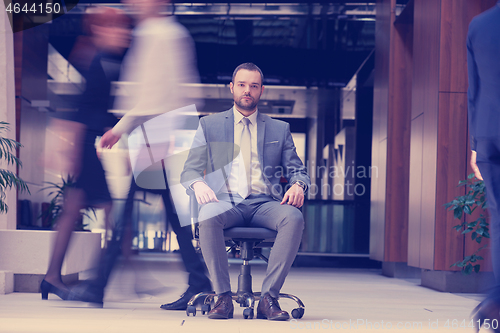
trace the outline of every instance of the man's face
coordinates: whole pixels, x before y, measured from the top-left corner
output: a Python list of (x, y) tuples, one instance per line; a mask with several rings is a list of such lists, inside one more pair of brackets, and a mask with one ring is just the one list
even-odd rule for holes
[(260, 73), (257, 71), (252, 71), (241, 69), (236, 74), (234, 81), (230, 83), (230, 88), (235, 103), (238, 108), (245, 111), (254, 111), (259, 101), (264, 89), (262, 85)]

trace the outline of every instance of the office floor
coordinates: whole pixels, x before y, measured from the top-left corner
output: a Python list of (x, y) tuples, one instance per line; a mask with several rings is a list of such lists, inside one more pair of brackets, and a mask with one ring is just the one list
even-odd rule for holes
[[(130, 265), (120, 264), (113, 277), (106, 294), (104, 308), (94, 308), (85, 303), (61, 301), (55, 295), (49, 295), (49, 301), (42, 301), (40, 294), (14, 293), (0, 296), (0, 332), (62, 332), (66, 333), (91, 332), (142, 332), (146, 333), (173, 332), (246, 332), (251, 333), (307, 331), (339, 331), (370, 332), (390, 331), (413, 332), (473, 332), (469, 315), (480, 299), (481, 295), (442, 293), (419, 286), (419, 280), (403, 280), (384, 277), (379, 270), (321, 268), (292, 268), (282, 292), (292, 293), (301, 298), (307, 308), (303, 319), (284, 322), (272, 322), (257, 319), (243, 320), (243, 308), (235, 307), (234, 320), (210, 320), (199, 313), (194, 317), (187, 317), (184, 311), (166, 311), (159, 308), (161, 304), (175, 300), (185, 290), (186, 276), (177, 255), (141, 254)], [(259, 289), (266, 266), (256, 262), (252, 268), (255, 291)], [(231, 279), (235, 290), (240, 262), (231, 260)], [(281, 300), (282, 308), (290, 312), (295, 306), (291, 300)]]

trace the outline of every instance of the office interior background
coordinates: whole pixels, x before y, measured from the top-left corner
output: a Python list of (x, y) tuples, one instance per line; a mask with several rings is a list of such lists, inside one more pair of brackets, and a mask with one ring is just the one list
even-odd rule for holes
[[(194, 121), (175, 138), (178, 153), (188, 148), (198, 117), (226, 110), (233, 106), (229, 86), (233, 69), (242, 62), (253, 62), (263, 69), (265, 90), (259, 105), (259, 111), (289, 123), (299, 155), (308, 169), (313, 183), (303, 210), (306, 226), (296, 264), (335, 267), (380, 267), (387, 276), (422, 276), (422, 284), (444, 291), (450, 286), (442, 277), (461, 269), (451, 265), (479, 248), (478, 243), (452, 229), (458, 223), (443, 205), (464, 192), (465, 188), (456, 186), (472, 172), (468, 166), (466, 36), (469, 22), (476, 15), (496, 4), (495, 0), (382, 0), (371, 2), (338, 0), (330, 1), (278, 1), (190, 2), (175, 1), (165, 9), (187, 28), (195, 42), (200, 81), (197, 99), (198, 114), (192, 115)], [(83, 1), (65, 4), (73, 8), (64, 15), (35, 19), (22, 15), (11, 17), (14, 34), (2, 36), (0, 60), (6, 75), (0, 84), (1, 118), (11, 124), (11, 137), (24, 145), (17, 153), (24, 166), (15, 171), (29, 184), (30, 193), (8, 192), (9, 213), (0, 217), (0, 270), (13, 271), (15, 279), (29, 274), (40, 275), (45, 272), (50, 251), (50, 226), (39, 216), (50, 200), (49, 191), (43, 190), (49, 182), (60, 183), (62, 176), (40, 166), (39, 160), (49, 148), (47, 127), (51, 117), (65, 117), (74, 110), (74, 101), (83, 90), (84, 80), (67, 59), (78, 36), (82, 34), (81, 18), (87, 7), (99, 5), (123, 7), (118, 1)], [(161, 198), (138, 192), (135, 202), (133, 247), (139, 252), (173, 252), (177, 247), (174, 235), (166, 229)], [(127, 166), (126, 144), (122, 143), (102, 155), (115, 205), (115, 212), (119, 214), (127, 194), (131, 173)], [(84, 218), (85, 228), (93, 231), (76, 237), (74, 255), (78, 256), (76, 247), (101, 243), (103, 212)], [(85, 255), (73, 267), (65, 266), (66, 275), (76, 274), (89, 261)], [(37, 266), (28, 268), (22, 264), (38, 250), (40, 257)], [(484, 249), (481, 272), (491, 272), (488, 250)], [(6, 15), (1, 23), (8, 32), (10, 21)], [(116, 83), (114, 92), (119, 93), (121, 83)]]

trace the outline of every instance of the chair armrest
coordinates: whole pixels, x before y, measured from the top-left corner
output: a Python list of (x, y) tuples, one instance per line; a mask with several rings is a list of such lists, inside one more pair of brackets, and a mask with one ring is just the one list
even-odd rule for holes
[[(198, 221), (198, 215), (199, 211), (198, 208), (198, 204), (197, 200), (195, 196), (195, 192), (191, 189), (187, 189), (186, 192), (186, 193), (190, 198), (190, 212), (191, 220), (192, 224), (193, 222), (197, 223)], [(195, 219), (195, 221), (192, 220)]]
[(193, 231), (193, 235), (195, 239), (199, 239), (199, 227), (198, 222), (199, 224), (198, 217), (199, 211), (198, 207), (198, 203), (196, 198), (195, 193), (193, 190), (188, 188), (186, 192), (190, 199), (190, 210), (191, 224)]

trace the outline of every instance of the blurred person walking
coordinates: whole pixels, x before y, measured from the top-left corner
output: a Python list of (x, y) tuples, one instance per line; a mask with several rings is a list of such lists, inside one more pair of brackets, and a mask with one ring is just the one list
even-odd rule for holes
[[(80, 210), (91, 207), (104, 208), (106, 216), (106, 225), (109, 225), (112, 201), (102, 165), (97, 155), (95, 145), (96, 137), (102, 135), (106, 128), (112, 127), (116, 122), (116, 117), (107, 112), (110, 105), (110, 96), (111, 82), (116, 81), (118, 77), (121, 59), (130, 42), (130, 20), (122, 11), (105, 7), (96, 7), (90, 13), (85, 15), (82, 22), (86, 35), (79, 38), (70, 56), (70, 60), (80, 72), (86, 81), (86, 87), (77, 105), (78, 110), (73, 116), (71, 122), (67, 122), (75, 132), (79, 132), (73, 149), (66, 158), (71, 166), (69, 171), (75, 180), (74, 187), (68, 188), (64, 195), (63, 211), (56, 224), (57, 234), (49, 267), (40, 287), (43, 299), (47, 299), (49, 293), (57, 294), (61, 299), (67, 299), (69, 290), (63, 282), (61, 276), (61, 270), (64, 259), (71, 237), (75, 222), (80, 217)], [(58, 147), (52, 147), (55, 151)]]
[[(111, 148), (116, 144), (123, 134), (129, 134), (137, 128), (136, 132), (145, 143), (131, 162), (134, 173), (123, 216), (116, 224), (112, 239), (100, 263), (98, 277), (89, 281), (83, 287), (75, 288), (71, 297), (83, 301), (102, 304), (106, 285), (117, 258), (125, 244), (123, 240), (129, 227), (134, 194), (137, 190), (150, 192), (162, 195), (168, 221), (176, 234), (185, 268), (189, 274), (188, 281), (189, 287), (177, 301), (160, 306), (166, 310), (185, 310), (191, 297), (202, 291), (211, 291), (211, 284), (205, 272), (205, 266), (192, 245), (192, 232), (190, 226), (182, 227), (172, 202), (163, 160), (170, 149), (172, 132), (180, 122), (174, 111), (190, 104), (188, 97), (181, 84), (197, 82), (198, 76), (195, 65), (194, 44), (187, 30), (171, 16), (165, 16), (160, 13), (169, 0), (128, 0), (123, 2), (129, 5), (137, 21), (137, 25), (134, 30), (132, 44), (123, 64), (121, 81), (135, 83), (124, 87), (125, 96), (118, 98), (115, 109), (128, 110), (118, 123), (101, 138), (100, 147)], [(137, 181), (138, 173), (152, 163), (152, 157), (158, 153), (162, 162), (157, 164), (156, 176), (160, 179), (150, 179), (158, 187), (144, 188)], [(149, 123), (147, 134), (145, 127), (146, 122), (160, 115), (168, 116)]]
[(468, 112), (471, 147), (471, 166), (477, 178), (484, 181), (487, 192), (488, 209), (490, 217), (491, 241), (491, 253), (496, 284), (489, 293), (484, 301), (480, 303), (473, 312), (476, 328), (479, 332), (480, 326), (489, 323), (494, 332), (500, 332), (500, 192), (500, 64), (497, 59), (500, 51), (500, 0), (496, 6), (477, 16), (470, 22), (467, 41), (468, 61), (468, 78), (469, 82), (468, 95)]

